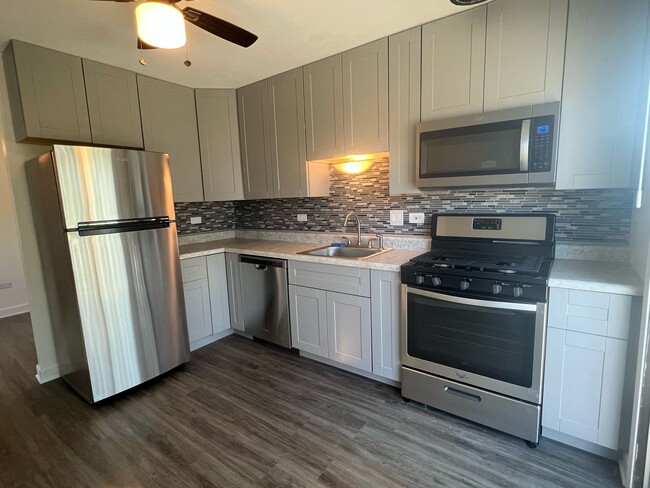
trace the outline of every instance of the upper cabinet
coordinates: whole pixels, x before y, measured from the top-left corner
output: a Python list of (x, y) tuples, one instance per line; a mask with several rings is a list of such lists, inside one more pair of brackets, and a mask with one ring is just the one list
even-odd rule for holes
[(416, 125), (420, 122), (420, 117), (421, 35), (422, 31), (419, 26), (410, 30), (389, 37), (389, 111), (391, 115), (389, 131), (390, 168), (389, 173), (391, 194), (411, 193), (419, 193), (415, 183), (416, 173), (415, 156)]
[(208, 89), (199, 89), (195, 91), (204, 194), (207, 201), (239, 200), (243, 198), (243, 180), (242, 182), (236, 95), (235, 90)]
[(126, 70), (89, 60), (83, 59), (83, 70), (93, 143), (105, 145), (142, 148), (143, 143), (137, 83), (135, 73)]
[(17, 142), (50, 140), (70, 142), (92, 142), (81, 58), (18, 41), (13, 40), (5, 51), (4, 60), (15, 135)]
[(423, 121), (482, 112), (483, 106), (484, 73), (487, 6), (481, 6), (422, 26), (422, 76), (421, 99), (421, 117)]
[(379, 40), (303, 67), (306, 130), (307, 140), (307, 160), (331, 159), (347, 155), (383, 152), (388, 151), (388, 39), (384, 38)]
[(247, 199), (269, 198), (273, 196), (270, 169), (268, 162), (270, 158), (270, 142), (268, 112), (268, 100), (267, 81), (263, 80), (244, 87), (237, 90), (242, 164), (244, 183), (244, 194)]
[(174, 201), (181, 202), (204, 201), (195, 100), (193, 89), (138, 75), (137, 77), (142, 120), (142, 125), (145, 149), (149, 151), (168, 153), (170, 157), (170, 163), (173, 187)]
[(344, 146), (346, 155), (382, 152), (388, 151), (388, 39), (385, 38), (342, 53), (343, 94)]
[(307, 162), (306, 150), (303, 83), (302, 70), (299, 68), (250, 85), (238, 90), (239, 119), (245, 196), (250, 199), (263, 198), (285, 198), (294, 197), (325, 196), (329, 195), (329, 169), (327, 165)]
[(423, 121), (561, 100), (568, 0), (496, 0), (485, 6), (476, 8), (422, 26), (422, 64), (421, 117)]
[(485, 61), (485, 79), (484, 112), (561, 100), (562, 94), (562, 80), (564, 65), (564, 53), (567, 24), (568, 0), (496, 0), (487, 6), (487, 29)]
[(339, 157), (345, 155), (344, 143), (342, 78), (341, 55), (339, 54), (303, 67), (307, 154), (307, 160), (316, 160)]
[(575, 189), (629, 187), (634, 173), (635, 161), (639, 161), (638, 149), (641, 141), (639, 127), (643, 127), (642, 114), (646, 92), (643, 70), (648, 2), (644, 0), (631, 0), (623, 2), (613, 2), (606, 0), (571, 0), (569, 14), (558, 159), (557, 189)]

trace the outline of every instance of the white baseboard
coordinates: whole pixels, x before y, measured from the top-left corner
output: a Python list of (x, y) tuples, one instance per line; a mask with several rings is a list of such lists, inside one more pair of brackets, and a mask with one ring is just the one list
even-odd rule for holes
[(18, 305), (1, 309), (0, 310), (0, 319), (29, 312), (29, 303)]
[(36, 366), (36, 374), (35, 376), (39, 383), (42, 384), (51, 381), (60, 377), (60, 373), (58, 365), (57, 365), (44, 369), (38, 364)]
[(400, 387), (401, 383), (397, 381), (379, 376), (375, 374), (353, 367), (334, 361), (328, 358), (321, 357), (308, 352), (300, 351), (300, 356), (319, 362), (359, 375), (391, 386)]
[(231, 328), (213, 335), (195, 341), (190, 344), (190, 350), (193, 351), (197, 349), (224, 338), (234, 333), (233, 329)]
[(570, 435), (553, 430), (543, 426), (542, 431), (542, 436), (573, 447), (616, 461), (620, 459), (621, 455), (620, 451), (613, 450), (572, 436)]

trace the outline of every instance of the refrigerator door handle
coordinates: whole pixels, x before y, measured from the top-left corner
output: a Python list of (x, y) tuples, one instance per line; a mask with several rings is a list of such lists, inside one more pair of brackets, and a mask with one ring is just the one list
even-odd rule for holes
[(168, 228), (172, 221), (167, 217), (155, 217), (157, 218), (138, 219), (104, 222), (93, 222), (95, 223), (83, 222), (79, 223), (77, 229), (80, 237), (87, 236), (111, 234), (155, 229)]

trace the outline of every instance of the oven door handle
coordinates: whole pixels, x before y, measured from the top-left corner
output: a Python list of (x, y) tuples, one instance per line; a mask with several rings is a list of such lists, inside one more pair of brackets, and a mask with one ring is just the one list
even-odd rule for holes
[(475, 306), (498, 309), (533, 312), (537, 311), (537, 304), (530, 304), (492, 301), (466, 298), (426, 291), (409, 287), (407, 292), (414, 294), (447, 302), (464, 305)]

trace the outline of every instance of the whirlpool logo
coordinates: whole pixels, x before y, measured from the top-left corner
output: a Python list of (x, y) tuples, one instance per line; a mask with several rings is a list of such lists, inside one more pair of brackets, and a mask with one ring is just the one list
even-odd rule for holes
[(455, 372), (456, 376), (460, 379), (466, 379), (469, 377), (466, 374), (458, 372)]

